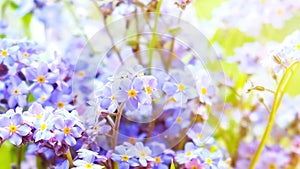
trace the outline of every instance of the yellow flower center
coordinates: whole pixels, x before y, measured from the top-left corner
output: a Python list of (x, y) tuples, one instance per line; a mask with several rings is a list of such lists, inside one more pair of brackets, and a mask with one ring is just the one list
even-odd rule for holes
[(27, 58), (29, 55), (27, 52), (24, 52), (23, 55), (23, 57)]
[(44, 122), (41, 126), (41, 130), (44, 131), (46, 128), (47, 126)]
[(197, 136), (198, 138), (202, 138), (203, 136), (203, 134), (202, 133), (198, 133)]
[(206, 158), (205, 162), (210, 165), (212, 164), (212, 159), (210, 158)]
[(129, 156), (126, 155), (122, 155), (122, 161), (123, 161), (127, 162), (129, 160)]
[(128, 91), (128, 96), (131, 98), (135, 98), (137, 94), (137, 92), (133, 89), (132, 89)]
[(190, 152), (186, 152), (185, 155), (189, 157), (190, 156), (192, 155), (192, 152), (188, 151)]
[(161, 162), (161, 158), (159, 157), (155, 157), (155, 159), (154, 159), (156, 164), (159, 164)]
[(269, 169), (276, 169), (277, 168), (275, 164), (273, 163), (271, 163), (268, 168)]
[(179, 91), (183, 91), (185, 88), (184, 84), (180, 83), (179, 85), (178, 83), (178, 89)]
[(134, 144), (136, 142), (136, 138), (134, 137), (129, 137), (128, 141), (132, 144)]
[(148, 85), (145, 89), (145, 91), (147, 94), (151, 94), (151, 89)]
[(112, 95), (110, 98), (113, 102), (115, 100), (115, 96)]
[(45, 101), (46, 99), (47, 98), (43, 96), (40, 98), (41, 101)]
[(191, 168), (192, 169), (198, 169), (198, 166), (193, 165)]
[(146, 156), (145, 152), (142, 152), (140, 153), (141, 157), (145, 158)]
[(18, 95), (19, 94), (19, 90), (17, 89), (16, 88), (13, 92), (13, 94)]
[(86, 75), (84, 71), (79, 71), (78, 74), (80, 77), (85, 77), (85, 75)]
[(38, 76), (37, 81), (42, 84), (45, 82), (45, 77), (41, 75), (42, 76)]
[(65, 106), (63, 102), (58, 102), (57, 105), (58, 108), (63, 108)]
[(2, 50), (1, 52), (1, 56), (4, 57), (6, 57), (8, 55), (8, 51), (6, 50)]
[(37, 119), (41, 119), (42, 117), (42, 115), (41, 114), (37, 114), (36, 117)]
[(261, 0), (261, 3), (264, 4), (265, 4), (267, 0)]
[(179, 123), (180, 123), (184, 120), (180, 117), (178, 117), (177, 119), (176, 117), (176, 122)]
[(13, 125), (12, 124), (9, 128), (9, 129), (11, 133), (15, 133), (17, 130), (17, 126)]
[(63, 131), (65, 134), (70, 134), (71, 132), (70, 128), (69, 127), (65, 127)]
[(204, 87), (202, 87), (201, 92), (204, 96), (205, 95), (207, 94), (207, 89)]
[(296, 49), (300, 50), (300, 44), (297, 44), (296, 47)]
[(85, 165), (87, 169), (88, 169), (92, 168), (92, 164), (90, 163), (86, 163), (86, 165)]

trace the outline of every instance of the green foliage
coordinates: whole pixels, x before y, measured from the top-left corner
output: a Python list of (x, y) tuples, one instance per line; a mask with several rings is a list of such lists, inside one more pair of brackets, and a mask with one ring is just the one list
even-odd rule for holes
[(274, 41), (281, 42), (285, 39), (286, 36), (290, 34), (294, 31), (299, 29), (300, 25), (299, 19), (300, 21), (300, 16), (296, 16), (285, 22), (285, 24), (283, 28), (279, 29), (274, 28), (271, 24), (263, 24), (262, 27), (261, 34), (265, 41), (270, 41), (270, 40)]
[(32, 93), (28, 93), (27, 98), (27, 103), (31, 103), (35, 101), (35, 99)]
[(201, 19), (206, 19), (208, 20), (212, 18), (212, 13), (213, 9), (214, 9), (219, 6), (222, 2), (226, 2), (226, 0), (196, 0), (194, 4), (194, 6), (196, 9), (196, 13), (198, 18)]
[(11, 168), (12, 156), (13, 155), (11, 151), (13, 147), (13, 145), (12, 145), (8, 142), (6, 141), (0, 148), (0, 160), (1, 168)]
[(255, 40), (256, 39), (242, 32), (236, 28), (232, 28), (234, 29), (218, 29), (211, 40), (210, 40), (212, 43), (217, 42), (221, 45), (224, 51), (224, 53), (226, 56), (230, 56), (234, 55), (234, 50), (236, 47), (240, 47), (243, 46), (244, 43), (249, 42), (254, 42)]
[(173, 160), (172, 160), (171, 164), (170, 169), (175, 169), (175, 166)]
[(31, 37), (30, 26), (31, 21), (32, 17), (32, 13), (28, 13), (21, 18), (23, 25), (25, 35), (29, 38)]

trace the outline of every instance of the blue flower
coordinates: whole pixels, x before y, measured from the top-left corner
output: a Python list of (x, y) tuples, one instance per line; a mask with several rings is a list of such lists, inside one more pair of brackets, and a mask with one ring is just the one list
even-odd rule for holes
[(21, 107), (23, 107), (27, 105), (27, 99), (28, 87), (25, 82), (17, 80), (18, 79), (12, 78), (11, 77), (11, 82), (12, 82), (8, 90), (10, 94), (10, 96), (8, 100), (8, 104), (10, 108), (14, 108), (17, 105)]
[(19, 145), (22, 143), (22, 138), (23, 136), (27, 136), (31, 131), (31, 128), (25, 124), (23, 124), (23, 119), (21, 114), (20, 113), (16, 113), (12, 110), (10, 110), (6, 113), (11, 114), (12, 114), (11, 117), (3, 116), (5, 115), (0, 116), (0, 137), (3, 139), (9, 139), (9, 141), (13, 144), (18, 146)]
[(110, 87), (107, 85), (105, 86), (95, 93), (96, 98), (99, 98), (100, 106), (101, 108), (106, 110), (111, 113), (114, 113), (118, 106), (118, 103), (114, 95), (112, 94), (111, 87)]
[(198, 156), (198, 154), (196, 150), (198, 148), (191, 142), (187, 142), (184, 147), (184, 151), (178, 151), (177, 155), (175, 157), (176, 161), (180, 164), (182, 164), (186, 163), (190, 161), (194, 158), (197, 158)]
[(37, 88), (41, 88), (45, 93), (49, 94), (53, 91), (53, 87), (52, 84), (56, 82), (57, 77), (56, 75), (50, 72), (48, 72), (48, 65), (45, 63), (40, 63), (38, 67), (39, 68), (29, 68), (25, 70), (26, 79), (31, 80), (34, 82), (30, 87), (31, 90), (35, 90)]
[(54, 129), (55, 137), (55, 138), (62, 142), (63, 141), (65, 141), (68, 145), (73, 146), (77, 143), (76, 142), (75, 138), (77, 138), (81, 137), (82, 129), (76, 126), (75, 125), (75, 121), (68, 119), (56, 118), (54, 126), (55, 130)]
[(143, 167), (146, 167), (147, 165), (147, 161), (153, 161), (153, 157), (152, 159), (151, 154), (152, 152), (149, 147), (145, 146), (144, 146), (142, 142), (138, 142), (134, 145), (133, 150), (134, 148), (134, 153), (135, 157), (137, 157), (140, 163)]
[(183, 104), (187, 102), (188, 99), (191, 99), (196, 97), (197, 96), (197, 92), (195, 88), (194, 83), (195, 83), (190, 72), (186, 71), (176, 70), (171, 70), (170, 73), (172, 80), (170, 81), (165, 82), (162, 88), (162, 89), (167, 95), (171, 97), (171, 96), (178, 102)]
[(144, 90), (143, 81), (139, 78), (135, 78), (132, 83), (132, 81), (126, 78), (127, 79), (121, 80), (120, 84), (119, 89), (116, 94), (116, 100), (120, 102), (125, 102), (126, 104), (126, 108), (128, 108), (128, 110), (134, 110), (138, 108), (138, 104), (144, 104), (149, 96), (147, 96)]
[(122, 145), (115, 147), (115, 153), (113, 153), (111, 157), (113, 161), (118, 162), (119, 164), (119, 169), (129, 169), (130, 166), (139, 166), (138, 160), (135, 158), (134, 157), (134, 150), (131, 144), (131, 147), (126, 147)]

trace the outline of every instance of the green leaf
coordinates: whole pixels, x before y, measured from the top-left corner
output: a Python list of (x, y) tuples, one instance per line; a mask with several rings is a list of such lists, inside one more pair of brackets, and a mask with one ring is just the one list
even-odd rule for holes
[(3, 2), (1, 8), (1, 17), (4, 18), (5, 14), (5, 12), (7, 8), (9, 5), (10, 0), (7, 0)]
[(23, 25), (25, 35), (29, 38), (31, 37), (30, 25), (32, 17), (32, 13), (28, 13), (21, 18)]
[(283, 28), (279, 29), (274, 28), (271, 24), (264, 24), (262, 25), (261, 34), (263, 38), (267, 41), (271, 41), (269, 40), (280, 42), (284, 40), (286, 36), (290, 34), (294, 31), (299, 29), (300, 25), (299, 19), (300, 21), (300, 16), (296, 16), (285, 22), (285, 24)]
[(6, 141), (7, 142), (4, 142), (0, 148), (0, 160), (1, 168), (11, 168), (12, 156), (11, 151), (13, 147), (13, 145)]
[(234, 55), (234, 49), (237, 47), (241, 47), (244, 43), (249, 42), (254, 42), (255, 40), (256, 39), (242, 32), (236, 28), (232, 28), (234, 29), (218, 29), (211, 40), (210, 40), (212, 43), (217, 42), (221, 45), (222, 49), (223, 49), (226, 56), (230, 56)]
[(32, 93), (28, 93), (27, 98), (27, 103), (31, 103), (35, 101), (35, 99)]
[(172, 160), (171, 164), (170, 169), (175, 169), (175, 166), (173, 160)]
[(219, 6), (220, 6), (222, 2), (226, 2), (228, 0), (197, 0), (194, 2), (194, 6), (196, 9), (196, 13), (198, 18), (201, 19), (206, 19), (208, 20), (212, 18), (212, 13), (213, 9), (214, 9)]

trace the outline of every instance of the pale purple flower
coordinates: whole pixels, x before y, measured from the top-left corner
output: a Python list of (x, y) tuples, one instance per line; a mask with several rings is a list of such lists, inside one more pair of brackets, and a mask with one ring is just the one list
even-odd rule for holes
[(180, 164), (183, 164), (188, 162), (192, 160), (193, 159), (198, 157), (198, 153), (196, 151), (197, 147), (191, 142), (187, 142), (184, 147), (184, 150), (178, 151), (177, 155), (175, 157), (176, 161)]
[(258, 162), (256, 167), (257, 169), (274, 168), (285, 168), (285, 166), (289, 164), (290, 160), (289, 154), (284, 151), (286, 150), (284, 150), (277, 145), (273, 146), (275, 147), (270, 147), (264, 150), (260, 157), (259, 162)]
[(35, 141), (36, 142), (42, 140), (48, 140), (55, 135), (54, 134), (53, 132), (52, 134), (53, 124), (54, 126), (53, 121), (54, 117), (53, 117), (52, 113), (48, 112), (45, 112), (43, 116), (41, 118), (37, 118), (36, 123), (35, 121), (34, 126), (36, 129), (34, 133), (33, 138)]
[(149, 147), (145, 146), (144, 146), (142, 142), (137, 142), (134, 146), (134, 148), (133, 146), (135, 156), (137, 157), (140, 163), (143, 167), (146, 167), (147, 165), (147, 161), (153, 161), (153, 157), (152, 159), (151, 154), (152, 152)]
[(132, 83), (132, 81), (126, 78), (126, 79), (120, 81), (120, 84), (119, 89), (116, 94), (116, 100), (120, 102), (125, 102), (128, 109), (132, 111), (133, 110), (138, 108), (138, 104), (144, 104), (149, 96), (147, 95), (143, 89), (144, 89), (143, 82), (140, 78), (135, 78)]
[(49, 94), (53, 91), (53, 87), (52, 84), (56, 82), (57, 77), (58, 76), (50, 72), (48, 72), (48, 66), (47, 64), (42, 62), (42, 63), (39, 64), (38, 68), (29, 68), (25, 70), (25, 75), (28, 80), (32, 80), (34, 82), (30, 87), (31, 90), (36, 90), (34, 89), (38, 88), (42, 89), (45, 93)]
[(10, 96), (8, 100), (8, 104), (10, 108), (13, 108), (17, 105), (21, 107), (23, 107), (27, 105), (27, 99), (28, 87), (25, 82), (21, 81), (18, 82), (18, 80), (11, 78), (12, 83), (8, 89)]
[(132, 145), (129, 147), (125, 147), (124, 145), (120, 145), (115, 148), (115, 153), (112, 153), (112, 157), (111, 155), (112, 160), (119, 163), (119, 169), (129, 169), (131, 165), (132, 166), (139, 166), (139, 163), (137, 159), (135, 158), (134, 157), (135, 153), (134, 152), (134, 147), (133, 149)]
[(171, 70), (170, 73), (172, 80), (164, 83), (162, 89), (169, 97), (173, 97), (176, 101), (183, 104), (187, 102), (188, 99), (191, 99), (196, 97), (197, 96), (197, 92), (194, 85), (195, 85), (194, 79), (192, 77), (191, 79), (192, 75), (188, 70), (183, 71), (181, 70)]
[(4, 116), (0, 117), (0, 137), (3, 139), (7, 139), (13, 144), (18, 146), (19, 145), (22, 143), (22, 138), (23, 136), (27, 136), (31, 131), (31, 128), (25, 124), (23, 124), (23, 122), (22, 115), (18, 113), (14, 113), (11, 117)]
[(60, 142), (65, 141), (68, 145), (73, 146), (77, 143), (76, 142), (75, 138), (77, 138), (81, 137), (82, 129), (76, 126), (75, 125), (75, 121), (68, 119), (57, 118), (54, 123), (55, 123), (54, 125), (55, 131), (54, 129), (55, 137), (56, 139), (60, 141)]
[(104, 109), (111, 113), (114, 113), (118, 106), (118, 103), (115, 97), (112, 93), (111, 87), (110, 87), (107, 85), (105, 86), (95, 93), (96, 98), (99, 98), (100, 107), (103, 109)]

